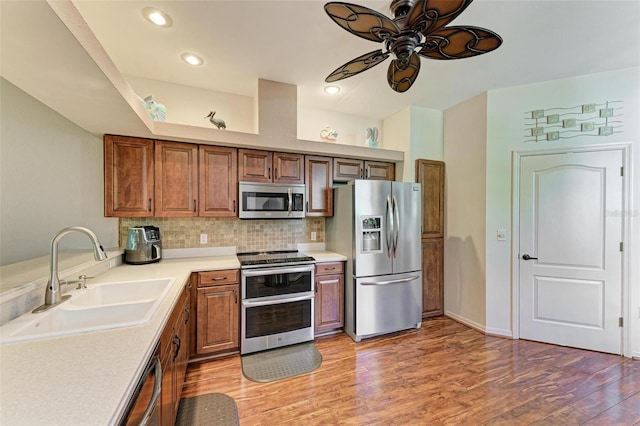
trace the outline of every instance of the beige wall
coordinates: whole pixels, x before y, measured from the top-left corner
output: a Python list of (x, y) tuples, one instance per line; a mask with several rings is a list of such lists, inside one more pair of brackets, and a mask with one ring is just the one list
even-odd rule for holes
[(444, 274), (445, 280), (444, 297), (446, 314), (482, 329), (486, 321), (485, 244), (486, 237), (485, 233), (486, 211), (485, 197), (486, 187), (486, 94), (482, 94), (452, 108), (444, 112), (444, 160), (446, 164), (445, 173), (445, 233)]

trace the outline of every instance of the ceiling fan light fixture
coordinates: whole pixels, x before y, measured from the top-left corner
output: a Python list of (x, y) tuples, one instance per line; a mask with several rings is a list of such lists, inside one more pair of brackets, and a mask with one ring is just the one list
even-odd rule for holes
[(341, 88), (339, 86), (335, 85), (328, 85), (323, 88), (324, 92), (329, 95), (333, 95), (338, 94), (341, 90)]
[(172, 26), (172, 20), (170, 16), (163, 11), (158, 9), (149, 7), (145, 7), (142, 11), (143, 16), (149, 21), (155, 25), (166, 28)]
[(198, 66), (202, 65), (205, 61), (198, 55), (190, 52), (186, 52), (181, 54), (181, 58), (182, 60), (190, 65), (194, 66)]

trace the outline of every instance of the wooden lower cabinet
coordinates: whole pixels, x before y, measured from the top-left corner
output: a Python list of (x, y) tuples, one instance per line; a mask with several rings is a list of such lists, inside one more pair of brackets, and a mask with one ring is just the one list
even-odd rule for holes
[(176, 417), (188, 362), (189, 352), (189, 324), (191, 320), (190, 303), (191, 286), (189, 284), (184, 290), (174, 309), (166, 326), (161, 336), (160, 344), (161, 362), (163, 374), (162, 379), (162, 387), (160, 399), (161, 406), (160, 413), (160, 424), (164, 426), (173, 425)]
[(315, 279), (315, 306), (314, 331), (316, 335), (337, 330), (343, 328), (344, 324), (344, 266), (343, 262), (328, 262), (316, 264)]
[(219, 270), (221, 271), (202, 272), (198, 274), (196, 313), (196, 334), (195, 355), (198, 356), (237, 351), (239, 347), (240, 297), (239, 270)]
[(443, 255), (444, 251), (443, 238), (429, 238), (422, 240), (422, 285), (423, 289), (422, 302), (423, 306), (422, 311), (422, 317), (427, 318), (444, 314), (443, 263)]

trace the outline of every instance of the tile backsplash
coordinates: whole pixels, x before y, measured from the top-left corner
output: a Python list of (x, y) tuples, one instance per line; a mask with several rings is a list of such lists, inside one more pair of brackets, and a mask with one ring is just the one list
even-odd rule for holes
[[(119, 239), (120, 247), (125, 247), (129, 227), (151, 225), (159, 227), (164, 249), (213, 247), (226, 246), (236, 246), (238, 252), (262, 250), (296, 249), (296, 245), (301, 243), (324, 242), (325, 234), (325, 218), (286, 219), (280, 220), (242, 220), (235, 218), (209, 218), (197, 217), (195, 218), (121, 218), (119, 222)], [(207, 234), (207, 244), (200, 244), (200, 234)], [(316, 241), (311, 241), (311, 232), (316, 232)]]

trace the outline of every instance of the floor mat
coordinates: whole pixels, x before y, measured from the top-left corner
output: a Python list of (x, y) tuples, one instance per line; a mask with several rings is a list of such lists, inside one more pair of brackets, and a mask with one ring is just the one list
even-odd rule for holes
[(217, 393), (209, 393), (211, 394), (200, 395), (195, 397), (182, 399), (179, 404), (179, 407), (175, 424), (177, 426), (195, 426), (206, 425), (235, 426), (239, 425), (238, 410), (234, 399), (225, 394)]
[(321, 365), (322, 357), (316, 348), (313, 342), (304, 343), (265, 351), (241, 356), (242, 369), (244, 376), (250, 380), (264, 383), (308, 373), (316, 369)]

